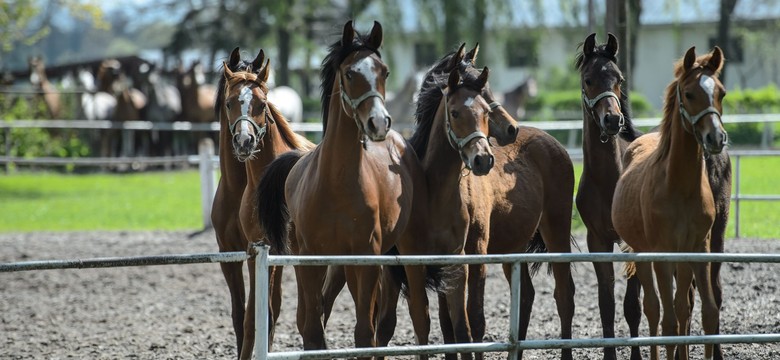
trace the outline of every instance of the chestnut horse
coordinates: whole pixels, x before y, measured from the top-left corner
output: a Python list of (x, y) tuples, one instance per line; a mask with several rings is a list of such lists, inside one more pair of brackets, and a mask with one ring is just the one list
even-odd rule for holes
[[(428, 183), (429, 211), (428, 223), (433, 237), (429, 241), (434, 243), (459, 239), (466, 254), (523, 253), (538, 230), (547, 248), (555, 252), (571, 252), (570, 224), (574, 181), (573, 166), (566, 151), (553, 137), (538, 129), (527, 127), (514, 128), (515, 141), (504, 146), (491, 148), (484, 133), (492, 127), (501, 128), (492, 116), (509, 116), (481, 95), (485, 93), (488, 71), (453, 71), (446, 77), (429, 73), (434, 85), (427, 81), (420, 93), (416, 115), (418, 128), (410, 141), (421, 159)], [(468, 269), (468, 318), (473, 341), (481, 341), (485, 329), (483, 307), (485, 276), (485, 265), (475, 265)], [(556, 283), (555, 296), (561, 321), (561, 338), (571, 338), (571, 327), (574, 308), (574, 285), (568, 263), (552, 264)], [(533, 287), (527, 267), (522, 267), (521, 336), (525, 338), (534, 295)], [(449, 294), (443, 306), (461, 306), (451, 302), (455, 294)], [(464, 58), (463, 47), (454, 55), (456, 64)], [(563, 358), (571, 359), (571, 350), (563, 350)], [(503, 268), (509, 278), (511, 265)], [(447, 90), (442, 92), (443, 82), (447, 80)]]
[[(587, 37), (582, 45), (582, 51), (576, 55), (576, 67), (580, 73), (582, 94), (583, 124), (583, 168), (576, 199), (577, 209), (587, 229), (587, 243), (590, 252), (612, 252), (615, 244), (621, 242), (612, 224), (611, 211), (614, 188), (623, 170), (621, 158), (627, 146), (641, 134), (632, 125), (628, 98), (623, 88), (624, 77), (617, 64), (618, 40), (610, 33), (606, 44), (596, 45), (594, 33)], [(593, 262), (598, 283), (599, 307), (604, 338), (614, 338), (615, 306), (614, 283), (615, 279), (613, 264), (608, 262), (597, 263)], [(632, 336), (636, 337), (641, 316), (638, 297), (640, 285), (636, 277), (629, 277), (624, 305), (624, 311)], [(616, 359), (616, 348), (604, 348), (604, 359)], [(631, 350), (639, 355), (637, 346)]]
[[(278, 108), (267, 99), (268, 90), (267, 83), (270, 66), (268, 61), (258, 70), (232, 72), (227, 64), (223, 65), (226, 82), (224, 92), (224, 108), (221, 113), (228, 116), (234, 154), (238, 160), (245, 163), (247, 183), (242, 195), (239, 213), (239, 220), (244, 239), (249, 243), (260, 241), (264, 234), (256, 220), (255, 199), (263, 194), (256, 194), (257, 185), (264, 170), (278, 155), (291, 150), (309, 150), (315, 146), (302, 136), (293, 132), (286, 119)], [(244, 321), (244, 338), (240, 352), (240, 359), (251, 359), (254, 342), (255, 280), (255, 259), (248, 260), (250, 280), (250, 289)], [(280, 313), (282, 272), (283, 266), (271, 268), (270, 296), (271, 314), (270, 339), (273, 339), (274, 325)], [(262, 49), (257, 58), (262, 62)]]
[[(628, 148), (623, 158), (624, 172), (616, 185), (611, 212), (615, 229), (634, 252), (709, 252), (711, 231), (716, 215), (716, 206), (707, 173), (704, 157), (722, 152), (728, 138), (721, 121), (722, 99), (726, 90), (717, 78), (723, 64), (723, 52), (716, 46), (712, 52), (697, 58), (693, 46), (686, 53), (682, 61), (675, 64), (674, 70), (675, 80), (666, 88), (664, 114), (659, 132), (645, 135), (634, 141)], [(644, 311), (648, 321), (651, 336), (657, 335), (660, 312), (653, 274), (654, 269), (663, 307), (662, 335), (669, 336), (687, 334), (692, 305), (688, 293), (694, 278), (702, 300), (702, 324), (706, 334), (718, 334), (719, 310), (713, 290), (709, 263), (660, 263), (629, 263), (629, 273), (635, 270), (644, 291)], [(681, 359), (688, 359), (687, 346), (679, 346), (677, 351)], [(705, 345), (705, 359), (713, 359), (713, 345)], [(675, 345), (668, 345), (666, 355), (667, 359), (674, 358)], [(658, 359), (658, 349), (655, 345), (651, 349), (651, 358)], [(674, 279), (677, 283), (677, 290), (674, 294)]]
[[(267, 169), (258, 188), (258, 214), (272, 247), (284, 253), (289, 245), (294, 253), (305, 255), (333, 255), (342, 254), (377, 255), (386, 253), (392, 246), (403, 241), (424, 243), (425, 197), (422, 170), (415, 154), (400, 134), (389, 129), (391, 119), (384, 105), (385, 82), (389, 72), (378, 51), (383, 38), (381, 25), (376, 21), (369, 35), (357, 34), (350, 21), (345, 24), (341, 40), (331, 46), (322, 66), (323, 137), (321, 143), (308, 153), (292, 152), (280, 156)], [(305, 349), (322, 349), (326, 347), (324, 334), (322, 289), (326, 274), (320, 266), (296, 266), (299, 299), (297, 319)], [(351, 266), (344, 269), (347, 284), (356, 306), (355, 344), (359, 347), (375, 346), (375, 317), (380, 268), (376, 266)], [(416, 327), (420, 319), (413, 318)]]
[(38, 95), (36, 96), (43, 100), (47, 110), (50, 119), (57, 119), (61, 114), (61, 101), (59, 91), (48, 81), (44, 64), (40, 58), (36, 57), (30, 57), (28, 61), (30, 73), (30, 81)]
[[(233, 155), (232, 144), (233, 136), (230, 130), (230, 126), (232, 122), (225, 106), (227, 77), (221, 76), (217, 85), (218, 90), (214, 106), (215, 112), (215, 118), (220, 122), (219, 141), (220, 177), (212, 205), (211, 218), (220, 252), (247, 251), (249, 241), (244, 236), (240, 222), (240, 210), (243, 194), (247, 184), (246, 166)], [(230, 293), (232, 322), (236, 337), (237, 351), (240, 356), (243, 348), (246, 295), (242, 263), (220, 263), (221, 269), (226, 281)], [(260, 69), (264, 58), (260, 53), (254, 61), (242, 60), (237, 46), (230, 54), (226, 67), (233, 71), (246, 71), (255, 68)]]

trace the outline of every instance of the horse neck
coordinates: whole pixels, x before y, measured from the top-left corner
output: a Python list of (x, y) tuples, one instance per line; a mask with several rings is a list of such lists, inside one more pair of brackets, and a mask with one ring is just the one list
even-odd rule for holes
[(247, 181), (245, 165), (237, 160), (232, 151), (232, 136), (229, 129), (229, 120), (220, 112), (219, 150), (221, 181), (225, 182), (228, 187), (235, 191), (243, 191)]
[(457, 151), (452, 147), (447, 139), (447, 134), (444, 129), (443, 106), (439, 106), (429, 138), (425, 157), (422, 164), (429, 186), (429, 196), (434, 207), (449, 210), (461, 208), (452, 204), (460, 201), (460, 188), (461, 174), (463, 170), (463, 163)]
[(699, 145), (693, 134), (686, 131), (683, 126), (682, 122), (685, 121), (678, 111), (674, 113), (670, 130), (670, 141), (665, 145), (668, 146), (665, 160), (667, 169), (666, 178), (667, 184), (674, 184), (674, 188), (679, 189), (679, 191), (687, 194), (700, 192), (704, 174), (703, 169), (704, 163), (703, 154)]
[[(328, 169), (336, 171), (340, 173), (350, 169), (356, 173), (355, 176), (349, 178), (355, 178), (359, 175), (358, 166), (362, 160), (364, 155), (364, 150), (363, 145), (360, 141), (362, 136), (354, 119), (346, 113), (346, 111), (353, 112), (343, 108), (343, 103), (341, 100), (340, 89), (335, 89), (339, 86), (335, 84), (333, 94), (330, 99), (327, 130), (323, 135), (320, 145), (319, 156), (322, 164), (327, 164)], [(365, 141), (371, 141), (366, 138)]]
[(599, 169), (589, 173), (589, 176), (607, 177), (603, 181), (614, 184), (616, 183), (622, 171), (622, 154), (624, 149), (620, 145), (620, 140), (618, 136), (613, 136), (605, 143), (601, 143), (601, 130), (587, 110), (583, 109), (583, 163), (585, 171)]

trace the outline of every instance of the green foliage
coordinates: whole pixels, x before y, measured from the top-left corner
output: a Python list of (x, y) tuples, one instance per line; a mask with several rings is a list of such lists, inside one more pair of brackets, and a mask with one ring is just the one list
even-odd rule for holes
[[(770, 85), (757, 89), (739, 89), (729, 91), (727, 96), (723, 100), (723, 110), (724, 114), (749, 114), (772, 113), (780, 113), (780, 90), (774, 85)], [(729, 135), (729, 140), (731, 144), (744, 145), (756, 145), (761, 143), (762, 135), (764, 128), (764, 124), (758, 123), (740, 123), (738, 124), (726, 124), (725, 127)], [(780, 137), (776, 133), (773, 140), (778, 140)]]

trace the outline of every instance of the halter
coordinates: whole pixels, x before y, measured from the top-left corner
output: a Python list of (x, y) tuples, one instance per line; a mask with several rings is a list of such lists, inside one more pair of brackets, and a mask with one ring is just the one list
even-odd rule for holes
[(356, 99), (351, 99), (344, 89), (342, 77), (339, 75), (339, 81), (342, 105), (346, 109), (348, 104), (352, 111), (351, 116), (356, 123), (360, 133), (361, 143), (365, 144), (365, 130), (361, 121), (357, 117), (357, 107), (364, 101), (372, 97), (376, 97), (380, 99), (384, 105), (385, 101), (384, 96), (376, 90), (372, 89), (363, 94)]
[(588, 98), (584, 88), (582, 88), (582, 100), (589, 114), (599, 126), (601, 131), (600, 137), (600, 141), (604, 143), (608, 142), (610, 137), (606, 134), (602, 120), (597, 118), (594, 107), (601, 100), (608, 97), (614, 98), (617, 101), (619, 110), (621, 111), (619, 123), (619, 131), (625, 131), (625, 118), (622, 114), (622, 109), (620, 109), (620, 99), (617, 94), (608, 90), (601, 93), (592, 99)]
[[(676, 95), (680, 114), (683, 119), (690, 123), (691, 131), (683, 124), (683, 130), (692, 134), (703, 151), (706, 157), (708, 157), (709, 153), (704, 145), (702, 144), (701, 137), (695, 127), (696, 123), (703, 117), (708, 114), (716, 114), (722, 123), (721, 114), (715, 107), (711, 105), (693, 116), (690, 115), (683, 105), (680, 88), (680, 82), (678, 81), (676, 88)], [(724, 132), (725, 141), (728, 142), (728, 134)]]
[[(234, 134), (235, 127), (241, 122), (247, 122), (252, 125), (257, 135), (258, 140), (263, 138), (267, 131), (267, 123), (262, 126), (257, 125), (248, 115), (249, 107), (252, 97), (252, 90), (248, 87), (243, 87), (238, 97), (238, 98), (241, 103), (241, 111), (242, 115), (237, 118), (235, 122), (229, 124), (229, 128), (231, 135)], [(264, 113), (268, 115), (270, 122), (274, 122), (273, 116), (268, 111), (267, 107), (264, 108)]]
[[(472, 140), (481, 138), (487, 140), (487, 136), (481, 131), (477, 130), (462, 138), (458, 138), (452, 129), (448, 107), (447, 94), (442, 91), (444, 95), (445, 124), (445, 128), (448, 136), (447, 137), (448, 141), (452, 148), (456, 150), (464, 160), (463, 151), (464, 147)], [(470, 166), (467, 161), (463, 161), (466, 167), (471, 170)]]

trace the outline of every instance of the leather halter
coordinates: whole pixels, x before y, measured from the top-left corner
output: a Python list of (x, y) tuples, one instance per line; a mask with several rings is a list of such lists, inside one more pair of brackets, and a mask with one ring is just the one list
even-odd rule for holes
[(622, 113), (622, 109), (620, 107), (620, 99), (617, 94), (609, 90), (603, 92), (592, 99), (588, 98), (584, 88), (582, 88), (582, 99), (588, 113), (599, 126), (601, 131), (600, 140), (603, 143), (608, 142), (610, 137), (606, 133), (604, 129), (603, 119), (598, 119), (594, 108), (599, 101), (608, 97), (614, 98), (617, 102), (619, 110), (620, 110), (619, 131), (624, 131), (625, 127), (625, 118)]
[[(252, 89), (246, 86), (241, 89), (238, 98), (241, 104), (241, 115), (233, 123), (229, 123), (229, 129), (232, 136), (236, 127), (241, 122), (248, 122), (254, 128), (258, 140), (263, 138), (267, 131), (267, 122), (262, 126), (260, 126), (252, 120), (252, 118), (248, 116), (250, 102), (253, 96), (252, 93)], [(271, 123), (275, 122), (272, 115), (268, 110), (267, 107), (264, 107), (264, 114), (268, 116)]]
[(487, 140), (487, 136), (479, 130), (476, 130), (470, 134), (462, 138), (457, 137), (457, 136), (452, 129), (448, 107), (447, 94), (442, 90), (444, 97), (443, 97), (445, 116), (445, 129), (447, 133), (447, 139), (452, 148), (456, 150), (464, 161), (465, 166), (470, 170), (471, 170), (470, 166), (463, 153), (464, 148), (471, 140), (483, 138)]
[(365, 130), (362, 123), (357, 116), (357, 107), (366, 100), (372, 97), (376, 97), (381, 99), (383, 106), (385, 102), (384, 95), (377, 91), (372, 89), (364, 93), (355, 99), (352, 98), (346, 93), (341, 76), (339, 74), (339, 83), (342, 103), (342, 107), (346, 109), (348, 104), (352, 112), (349, 116), (351, 116), (357, 125), (360, 135), (361, 143), (365, 144)]
[[(684, 107), (681, 96), (680, 84), (679, 79), (676, 88), (676, 95), (678, 104), (679, 112), (682, 118), (687, 121), (690, 125), (691, 131), (685, 125), (685, 121), (683, 123), (683, 129), (687, 132), (693, 135), (703, 152), (705, 157), (709, 157), (709, 153), (703, 143), (700, 135), (695, 126), (698, 121), (707, 114), (716, 114), (718, 118), (722, 123), (721, 114), (712, 104), (695, 115), (691, 116)], [(724, 131), (724, 141), (728, 143), (728, 134)]]

